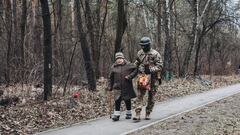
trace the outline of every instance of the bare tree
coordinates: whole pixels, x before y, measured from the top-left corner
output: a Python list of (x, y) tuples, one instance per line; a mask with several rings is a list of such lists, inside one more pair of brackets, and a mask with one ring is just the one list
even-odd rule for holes
[(44, 100), (48, 100), (52, 95), (52, 53), (51, 36), (51, 21), (49, 9), (48, 2), (48, 0), (40, 0), (42, 9), (42, 15), (44, 30), (44, 45), (43, 49), (44, 61)]
[(189, 37), (189, 45), (188, 45), (186, 53), (184, 59), (182, 67), (181, 66), (180, 76), (183, 77), (185, 76), (188, 70), (189, 63), (191, 56), (194, 45), (196, 40), (195, 41), (197, 28), (198, 16), (198, 0), (193, 0), (192, 3), (193, 19), (191, 35)]
[(193, 49), (196, 45), (198, 41), (198, 35), (202, 25), (202, 20), (205, 15), (205, 13), (208, 7), (210, 0), (208, 0), (205, 4), (203, 9), (201, 13), (200, 14), (199, 8), (200, 4), (200, 0), (193, 0), (193, 3), (189, 2), (192, 8), (193, 14), (193, 19), (191, 35), (189, 37), (189, 45), (186, 52), (184, 60), (183, 65), (180, 72), (180, 76), (185, 76), (188, 71), (189, 64)]
[(42, 51), (41, 47), (42, 49), (41, 36), (41, 31), (42, 33), (41, 28), (42, 27), (41, 24), (40, 19), (41, 19), (39, 15), (40, 13), (39, 9), (40, 5), (39, 4), (39, 0), (33, 0), (31, 1), (32, 9), (32, 22), (31, 26), (32, 24), (31, 35), (31, 41), (33, 48), (34, 51), (35, 61), (38, 61), (40, 57), (41, 58)]
[(6, 18), (6, 27), (8, 40), (7, 43), (8, 41), (7, 46), (8, 44), (7, 51), (6, 62), (6, 66), (5, 79), (7, 83), (8, 86), (9, 84), (11, 79), (10, 76), (11, 76), (10, 73), (10, 62), (11, 54), (12, 46), (11, 48), (12, 41), (11, 43), (12, 35), (12, 19), (11, 6), (11, 2), (9, 0), (5, 0), (6, 9), (5, 7), (6, 12), (5, 10), (6, 16), (5, 14)]
[(56, 23), (57, 21), (57, 43), (59, 50), (58, 49), (60, 59), (62, 64), (61, 64), (62, 66), (64, 77), (66, 73), (66, 69), (65, 62), (66, 62), (65, 58), (64, 47), (62, 41), (63, 43), (63, 29), (62, 24), (63, 26), (62, 21), (63, 11), (62, 6), (62, 2), (61, 0), (57, 0), (56, 3), (57, 18)]
[[(196, 46), (195, 62), (194, 67), (194, 76), (198, 75), (199, 67), (198, 69), (199, 64), (199, 60), (200, 50), (202, 45), (202, 41), (205, 35), (211, 30), (218, 24), (223, 22), (227, 20), (226, 18), (224, 19), (223, 20), (222, 13), (222, 7), (220, 6), (215, 7), (217, 8), (212, 8), (212, 10), (206, 11), (206, 6), (213, 3), (209, 2), (211, 3), (206, 3), (209, 4), (205, 6), (203, 13), (205, 13), (207, 16), (205, 18), (201, 17), (202, 23), (203, 23), (201, 28), (198, 28), (199, 33), (197, 34), (199, 35), (197, 39), (198, 39)], [(214, 3), (217, 5), (222, 5), (219, 3)], [(213, 40), (215, 39), (210, 39)]]
[[(85, 0), (85, 6), (86, 10), (85, 11), (87, 23), (87, 27), (89, 35), (91, 48), (92, 55), (92, 59), (94, 64), (94, 69), (96, 76), (96, 78), (99, 78), (99, 72), (100, 74), (99, 67), (99, 55), (100, 57), (99, 43), (97, 43), (98, 41), (96, 40), (97, 36), (96, 37), (97, 33), (95, 32), (94, 31), (93, 20), (92, 16), (92, 12), (90, 7), (89, 0)], [(98, 25), (98, 27), (101, 27), (99, 25)], [(99, 18), (98, 19), (100, 22)], [(97, 7), (99, 8), (101, 7)], [(101, 9), (97, 9), (99, 10)], [(99, 21), (98, 23), (100, 23)], [(98, 28), (96, 28), (98, 29), (100, 28)]]
[(172, 71), (172, 35), (171, 31), (172, 27), (171, 22), (170, 10), (172, 10), (170, 3), (168, 0), (164, 0), (163, 6), (164, 8), (164, 24), (166, 39), (165, 38), (165, 43), (164, 60), (164, 71), (167, 76), (169, 76), (169, 77), (165, 79), (169, 80), (171, 78), (169, 78), (170, 76), (169, 75), (173, 73), (171, 73)]
[[(18, 31), (17, 26), (17, 4), (16, 0), (12, 0), (12, 13), (13, 29), (12, 38), (13, 42), (12, 43), (14, 55), (13, 57), (19, 57), (19, 46), (17, 44), (17, 37), (18, 39), (17, 35)], [(19, 61), (16, 59), (14, 59), (14, 64), (17, 65)]]
[[(151, 0), (147, 1), (131, 0), (78, 0), (79, 5), (71, 3), (77, 0), (47, 0), (50, 9), (50, 22), (53, 33), (47, 36), (52, 37), (51, 41), (53, 59), (50, 67), (55, 70), (52, 71), (53, 83), (60, 88), (66, 79), (65, 86), (78, 85), (88, 80), (90, 89), (95, 89), (96, 85), (96, 79), (101, 76), (106, 77), (113, 59), (112, 54), (117, 51), (121, 51), (122, 43), (124, 44), (126, 56), (130, 61), (134, 60), (137, 54), (139, 38), (148, 34), (151, 38), (154, 46), (162, 53), (164, 49), (164, 69), (169, 73), (178, 72), (182, 76), (193, 73), (196, 75), (211, 73), (209, 74), (225, 74), (224, 69), (233, 71), (233, 67), (238, 65), (239, 49), (238, 43), (240, 39), (238, 38), (239, 14), (239, 4), (235, 6), (228, 4), (231, 0), (221, 0), (217, 1), (205, 0)], [(14, 82), (18, 83), (25, 79), (22, 83), (42, 83), (44, 72), (43, 57), (48, 46), (43, 46), (43, 42), (50, 42), (46, 35), (47, 31), (43, 31), (41, 4), (41, 0), (2, 0), (0, 3), (0, 38), (0, 60), (4, 62), (0, 69), (0, 83), (5, 82), (9, 83)], [(226, 67), (227, 62), (233, 65)], [(76, 5), (80, 6), (77, 12)], [(46, 64), (44, 69), (48, 70)]]
[(78, 30), (80, 38), (81, 45), (83, 56), (85, 63), (85, 69), (87, 73), (87, 76), (89, 88), (91, 90), (96, 90), (96, 82), (94, 70), (92, 65), (92, 61), (89, 48), (88, 43), (86, 38), (86, 34), (83, 29), (83, 25), (81, 17), (80, 6), (80, 0), (75, 0), (75, 5), (77, 21)]
[(122, 39), (124, 33), (127, 26), (127, 22), (125, 9), (125, 5), (124, 0), (119, 0), (117, 1), (118, 3), (118, 12), (117, 27), (116, 35), (115, 46), (115, 53), (119, 51), (121, 51), (121, 47)]
[[(3, 1), (0, 1), (0, 18), (3, 18), (3, 9), (4, 11), (3, 5)], [(3, 30), (2, 26), (3, 28), (3, 19), (0, 23), (0, 36), (2, 36)]]
[(159, 49), (162, 45), (162, 8), (163, 4), (161, 0), (157, 0), (157, 9), (158, 7), (157, 14), (157, 32), (158, 34), (157, 35), (158, 43), (158, 47)]
[[(22, 8), (21, 23), (21, 37), (20, 41), (21, 49), (21, 61), (22, 69), (23, 71), (25, 59), (24, 56), (24, 52), (25, 54), (24, 49), (24, 44), (25, 30), (27, 18), (27, 2), (26, 0), (22, 0)], [(23, 72), (22, 74), (22, 79), (23, 77)]]

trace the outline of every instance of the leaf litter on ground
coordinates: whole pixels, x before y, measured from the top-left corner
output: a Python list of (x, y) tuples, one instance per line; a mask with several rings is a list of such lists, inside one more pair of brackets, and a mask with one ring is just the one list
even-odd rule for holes
[[(9, 88), (0, 87), (4, 92), (0, 99), (8, 96), (15, 96), (19, 97), (20, 101), (15, 105), (11, 105), (6, 107), (0, 106), (0, 134), (4, 135), (11, 134), (31, 134), (53, 128), (69, 125), (104, 116), (108, 115), (110, 109), (108, 104), (107, 95), (105, 91), (106, 83), (107, 79), (102, 78), (98, 81), (97, 90), (94, 92), (88, 91), (85, 87), (79, 86), (72, 86), (66, 96), (62, 97), (63, 89), (56, 86), (53, 87), (53, 93), (55, 93), (55, 97), (51, 100), (44, 102), (42, 100), (42, 94), (43, 90), (41, 87), (36, 88), (31, 85), (26, 85), (22, 86), (18, 84), (17, 85), (8, 87)], [(161, 101), (176, 97), (180, 97), (186, 95), (203, 92), (216, 88), (233, 84), (240, 83), (240, 79), (239, 76), (234, 75), (232, 76), (213, 76), (210, 81), (209, 76), (202, 76), (198, 78), (189, 78), (185, 79), (177, 78), (167, 82), (163, 81), (163, 84), (159, 88), (158, 92), (156, 95), (156, 100)], [(80, 93), (79, 97), (75, 98), (72, 95), (77, 92)], [(133, 100), (133, 109), (135, 106), (135, 100)], [(122, 110), (125, 109), (123, 105)]]

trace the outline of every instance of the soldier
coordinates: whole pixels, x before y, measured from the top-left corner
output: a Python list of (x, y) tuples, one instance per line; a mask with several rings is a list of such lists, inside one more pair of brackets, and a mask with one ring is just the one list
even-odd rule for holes
[(133, 119), (134, 120), (140, 120), (140, 116), (143, 104), (143, 98), (147, 90), (148, 92), (148, 99), (147, 103), (145, 119), (148, 120), (150, 119), (150, 113), (152, 112), (154, 105), (154, 97), (160, 83), (161, 82), (160, 73), (162, 69), (163, 65), (163, 62), (160, 53), (155, 50), (151, 48), (151, 41), (149, 37), (142, 37), (140, 42), (139, 45), (140, 45), (142, 49), (139, 51), (138, 50), (137, 58), (135, 62), (136, 66), (138, 67), (139, 73), (140, 74), (145, 74), (150, 76), (150, 88), (149, 90), (145, 89), (141, 89), (138, 84), (137, 95), (138, 99), (137, 100), (138, 107), (135, 109), (136, 115)]

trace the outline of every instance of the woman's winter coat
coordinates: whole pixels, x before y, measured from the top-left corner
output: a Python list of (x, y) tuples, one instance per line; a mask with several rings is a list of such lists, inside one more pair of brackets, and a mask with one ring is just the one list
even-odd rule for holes
[[(133, 98), (137, 97), (136, 96), (135, 92), (134, 92), (132, 80), (137, 74), (138, 71), (136, 65), (132, 63), (126, 61), (122, 64), (117, 65), (119, 64), (114, 63), (111, 68), (109, 80), (108, 90), (113, 90), (114, 92), (114, 94), (115, 100), (119, 98), (121, 95), (121, 97), (123, 100), (127, 100)], [(125, 78), (127, 75), (128, 79)]]

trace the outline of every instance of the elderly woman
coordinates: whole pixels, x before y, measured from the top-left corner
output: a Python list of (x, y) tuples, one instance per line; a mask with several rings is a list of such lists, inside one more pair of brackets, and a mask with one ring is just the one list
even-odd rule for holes
[(132, 79), (137, 75), (137, 68), (134, 64), (127, 61), (124, 56), (123, 53), (119, 52), (118, 51), (115, 55), (115, 63), (112, 65), (110, 73), (108, 89), (109, 90), (114, 92), (115, 108), (114, 113), (112, 119), (114, 121), (118, 121), (120, 117), (120, 109), (121, 101), (124, 100), (126, 107), (127, 110), (126, 115), (126, 119), (131, 119), (132, 115), (131, 110), (131, 99), (136, 97), (133, 87)]

